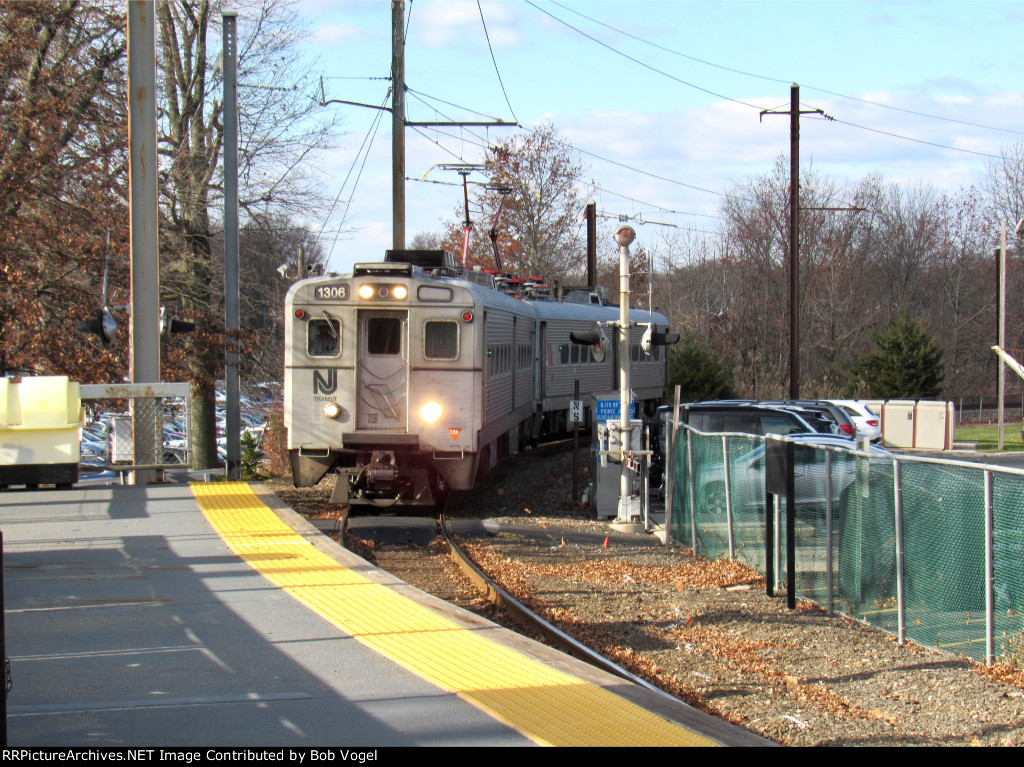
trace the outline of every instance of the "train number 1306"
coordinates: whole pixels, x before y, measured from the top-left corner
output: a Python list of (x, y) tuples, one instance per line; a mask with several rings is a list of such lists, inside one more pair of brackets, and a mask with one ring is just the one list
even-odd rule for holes
[(347, 300), (349, 290), (348, 285), (330, 285), (326, 286), (317, 286), (314, 291), (314, 297), (318, 300)]

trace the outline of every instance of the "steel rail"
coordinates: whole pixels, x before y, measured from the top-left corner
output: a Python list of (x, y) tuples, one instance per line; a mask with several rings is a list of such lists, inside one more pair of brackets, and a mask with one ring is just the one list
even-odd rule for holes
[(456, 542), (448, 526), (443, 509), (439, 512), (439, 529), (459, 567), (472, 583), (494, 603), (503, 608), (520, 624), (538, 633), (546, 641), (566, 653), (598, 668), (684, 705), (689, 705), (678, 698), (624, 669), (557, 628), (511, 596), (478, 567)]

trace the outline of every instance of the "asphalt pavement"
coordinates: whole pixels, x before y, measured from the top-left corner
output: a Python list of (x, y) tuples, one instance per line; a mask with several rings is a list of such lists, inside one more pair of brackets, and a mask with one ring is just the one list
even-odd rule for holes
[(8, 699), (8, 743), (13, 746), (312, 746), (531, 745), (529, 739), (459, 698), (397, 667), (306, 609), (231, 553), (200, 512), (188, 484), (143, 487), (117, 486), (58, 491), (0, 492), (0, 528), (3, 532), (6, 642), (13, 684)]

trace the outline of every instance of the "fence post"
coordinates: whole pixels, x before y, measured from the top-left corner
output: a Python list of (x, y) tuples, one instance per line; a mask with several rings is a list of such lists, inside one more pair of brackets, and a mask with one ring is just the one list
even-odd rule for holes
[(672, 528), (676, 463), (675, 458), (680, 402), (680, 384), (675, 385), (670, 436), (668, 440), (665, 461), (665, 477), (666, 501), (665, 524), (666, 533), (665, 542), (666, 546), (670, 545), (672, 538)]
[(774, 571), (774, 588), (777, 592), (781, 587), (782, 538), (781, 511), (782, 503), (782, 496), (778, 495), (773, 495), (773, 512), (774, 528), (776, 532), (774, 549), (773, 553)]
[(986, 665), (991, 666), (995, 663), (994, 644), (994, 584), (994, 562), (993, 541), (994, 519), (993, 490), (993, 475), (991, 469), (984, 469), (985, 535), (985, 594), (986, 616)]
[(688, 489), (691, 523), (691, 544), (694, 556), (697, 556), (696, 512), (695, 478), (694, 473), (693, 440), (693, 433), (692, 429), (687, 429), (687, 435), (688, 483)]
[(722, 444), (725, 491), (726, 513), (729, 554), (730, 560), (735, 560), (735, 543), (731, 493), (731, 475), (728, 450), (728, 436), (722, 435)]
[(830, 448), (825, 455), (825, 494), (826, 498), (825, 517), (825, 534), (826, 538), (825, 555), (826, 583), (826, 599), (827, 615), (832, 616), (834, 612), (833, 583), (833, 510), (832, 477), (832, 462), (833, 454)]
[(903, 647), (906, 643), (904, 563), (903, 519), (901, 464), (898, 458), (894, 457), (894, 491), (895, 531), (897, 590), (898, 644)]

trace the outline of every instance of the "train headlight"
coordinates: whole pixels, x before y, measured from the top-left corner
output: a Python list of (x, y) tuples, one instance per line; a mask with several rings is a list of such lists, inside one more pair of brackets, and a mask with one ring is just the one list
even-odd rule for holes
[(342, 409), (338, 404), (331, 402), (323, 406), (323, 413), (327, 418), (336, 419), (341, 415)]
[(435, 423), (440, 417), (442, 413), (442, 409), (440, 405), (434, 402), (431, 402), (424, 405), (419, 412), (422, 419), (428, 423)]
[(358, 295), (363, 299), (369, 299), (373, 297), (375, 293), (375, 289), (374, 286), (368, 284), (364, 284), (359, 287), (358, 291)]
[(392, 288), (391, 293), (394, 298), (398, 300), (404, 300), (407, 298), (408, 292), (406, 287), (402, 285), (396, 285)]

